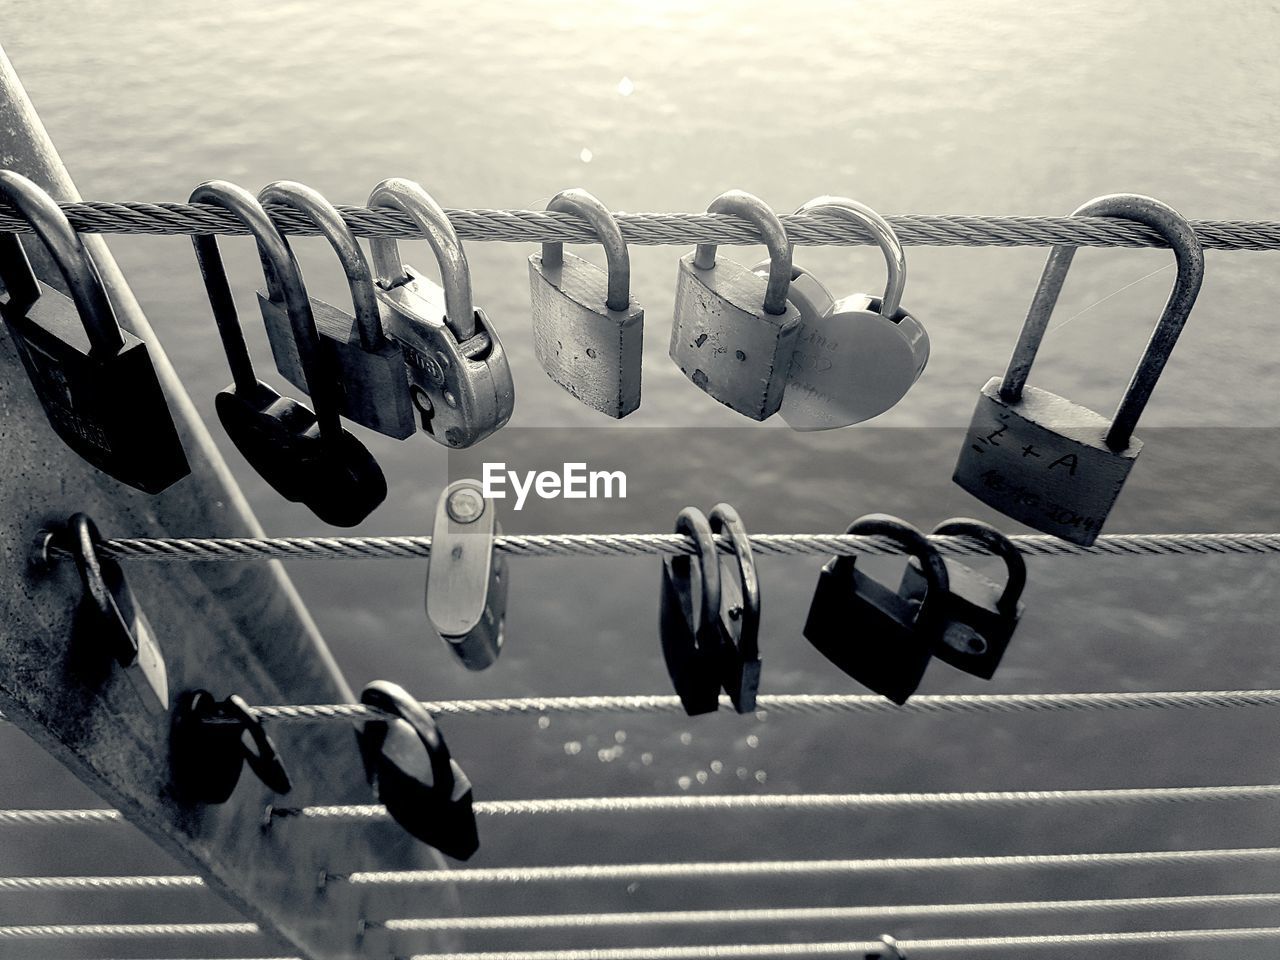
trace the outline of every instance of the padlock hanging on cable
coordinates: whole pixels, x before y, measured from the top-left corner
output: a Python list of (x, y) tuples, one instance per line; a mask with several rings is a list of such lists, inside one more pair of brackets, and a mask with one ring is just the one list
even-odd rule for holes
[(265, 787), (277, 794), (288, 794), (292, 788), (291, 780), (275, 745), (244, 700), (235, 693), (220, 701), (205, 689), (184, 692), (175, 707), (170, 736), (170, 776), (176, 796), (185, 803), (221, 804), (229, 800), (240, 780), (245, 763)]
[(1196, 300), (1204, 274), (1203, 251), (1192, 226), (1172, 208), (1151, 198), (1127, 193), (1098, 198), (1074, 210), (1072, 217), (1096, 216), (1128, 219), (1144, 224), (1161, 234), (1175, 253), (1178, 274), (1157, 326), (1111, 421), (1092, 410), (1026, 382), (1077, 248), (1073, 246), (1055, 246), (1049, 256), (1005, 376), (993, 378), (983, 387), (954, 471), (953, 481), (992, 508), (1035, 529), (1087, 547), (1095, 542), (1143, 446), (1132, 433)]
[(710, 511), (709, 520), (712, 533), (728, 535), (731, 544), (733, 573), (725, 576), (723, 558), (721, 562), (719, 622), (722, 638), (719, 650), (721, 685), (738, 714), (754, 713), (761, 677), (762, 663), (759, 657), (758, 639), (761, 613), (761, 588), (748, 533), (737, 511), (727, 503), (719, 503)]
[(83, 460), (122, 483), (151, 494), (158, 494), (191, 472), (146, 343), (120, 327), (101, 279), (81, 240), (56, 202), (39, 186), (14, 171), (0, 171), (0, 197), (27, 222), (48, 251), (66, 283), (70, 297), (37, 279), (17, 235), (0, 232), (0, 277), (7, 295), (0, 311), (52, 430)]
[(315, 409), (281, 395), (257, 378), (215, 235), (191, 237), (234, 383), (218, 393), (215, 403), (217, 414), (230, 439), (253, 469), (284, 499), (304, 504), (321, 520), (339, 526), (354, 526), (386, 499), (387, 487), (381, 468), (365, 446), (341, 425), (338, 374), (332, 367), (333, 355), (322, 350), (297, 260), (260, 203), (247, 190), (225, 181), (212, 181), (199, 185), (189, 199), (222, 207), (241, 220), (254, 238), (267, 282), (263, 313), (281, 311), (288, 317)]

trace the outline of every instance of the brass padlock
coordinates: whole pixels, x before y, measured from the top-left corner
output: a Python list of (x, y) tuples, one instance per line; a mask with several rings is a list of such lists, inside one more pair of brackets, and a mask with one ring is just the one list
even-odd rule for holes
[(504, 349), (483, 311), (473, 305), (469, 267), (463, 248), (446, 214), (419, 184), (398, 177), (379, 182), (367, 200), (370, 207), (392, 207), (408, 215), (426, 236), (440, 265), (443, 287), (401, 262), (395, 239), (376, 238), (370, 242), (378, 299), (385, 311), (385, 331), (401, 345), (409, 370), (411, 399), (418, 410), (422, 429), (434, 440), (452, 448), (468, 448), (507, 424), (514, 409), (514, 384)]
[(869, 230), (883, 253), (889, 274), (881, 297), (858, 293), (836, 299), (804, 269), (795, 269), (787, 298), (800, 310), (802, 320), (780, 413), (789, 426), (800, 431), (834, 429), (872, 419), (898, 404), (923, 373), (929, 356), (930, 343), (925, 327), (900, 305), (906, 279), (906, 255), (891, 225), (871, 208), (845, 197), (819, 197), (799, 207), (797, 215), (819, 214), (846, 218)]
[(853, 556), (835, 556), (822, 568), (803, 634), (819, 651), (853, 679), (900, 705), (906, 702), (921, 682), (945, 623), (943, 615), (949, 588), (948, 572), (942, 557), (921, 532), (897, 518), (871, 513), (849, 525), (846, 534), (883, 536), (897, 543), (920, 563), (927, 585), (923, 598), (910, 598), (858, 570)]
[(983, 387), (952, 480), (980, 500), (1009, 517), (1070, 542), (1087, 546), (1096, 540), (1141, 449), (1141, 441), (1131, 435), (1196, 300), (1204, 272), (1203, 252), (1193, 228), (1181, 215), (1158, 200), (1131, 194), (1104, 196), (1079, 207), (1072, 215), (1124, 218), (1145, 224), (1162, 235), (1176, 254), (1177, 279), (1154, 332), (1112, 420), (1050, 392), (1025, 383), (1075, 253), (1075, 246), (1055, 246), (1048, 258), (1018, 342), (1004, 377), (993, 378)]
[(483, 486), (477, 480), (463, 479), (450, 483), (439, 499), (434, 521), (426, 591), (426, 614), (431, 625), (462, 664), (469, 670), (483, 670), (495, 662), (505, 641), (505, 615), (508, 581), (505, 559), (494, 551), (494, 538), (501, 532), (494, 503), (483, 496)]
[(659, 638), (669, 677), (687, 715), (694, 716), (717, 711), (722, 683), (722, 646), (725, 640), (721, 627), (721, 595), (720, 566), (715, 539), (707, 517), (698, 508), (686, 507), (677, 516), (675, 532), (691, 536), (698, 550), (695, 555), (682, 554), (663, 558), (659, 622)]
[[(957, 518), (938, 524), (930, 535), (964, 537), (977, 542), (1003, 561), (1006, 567), (1006, 583), (1002, 587), (978, 571), (952, 558), (945, 561), (950, 579), (944, 614), (945, 626), (933, 653), (937, 658), (963, 671), (987, 680), (992, 680), (1025, 608), (1019, 600), (1026, 585), (1026, 565), (1022, 554), (1009, 538), (991, 525), (973, 519)], [(912, 563), (905, 570), (899, 592), (910, 599), (922, 601), (928, 585), (919, 568)]]
[(542, 243), (542, 253), (529, 256), (529, 269), (535, 354), (549, 377), (581, 402), (611, 417), (623, 418), (640, 405), (644, 310), (630, 297), (630, 269), (628, 249), (617, 223), (607, 207), (586, 190), (570, 189), (555, 195), (546, 210), (573, 214), (587, 220), (597, 232), (607, 255), (608, 273), (585, 260), (565, 253), (561, 242)]
[[(417, 433), (417, 421), (410, 396), (408, 372), (400, 346), (383, 332), (371, 268), (351, 229), (334, 206), (321, 193), (294, 181), (275, 181), (258, 193), (259, 203), (289, 206), (309, 219), (329, 241), (342, 264), (353, 302), (354, 316), (313, 296), (309, 298), (322, 353), (339, 376), (341, 416), (386, 436), (402, 440)], [(286, 380), (304, 393), (308, 392), (306, 375), (294, 336), (293, 326), (284, 304), (260, 290), (258, 297), (276, 367)]]
[(770, 272), (767, 280), (741, 264), (717, 256), (715, 243), (704, 243), (680, 259), (669, 355), (693, 383), (731, 409), (761, 422), (780, 409), (801, 321), (799, 310), (786, 299), (792, 272), (792, 246), (778, 217), (757, 197), (735, 189), (719, 196), (706, 212), (731, 214), (747, 219), (759, 229), (770, 253)]
[(157, 494), (191, 472), (145, 341), (120, 327), (95, 265), (60, 207), (41, 187), (13, 171), (0, 171), (0, 196), (29, 224), (61, 273), (71, 297), (38, 280), (15, 233), (0, 233), (0, 276), (6, 295), (0, 313), (51, 427), (64, 442), (85, 461), (116, 480), (148, 493)]
[(758, 639), (761, 611), (761, 590), (749, 537), (744, 524), (735, 509), (727, 503), (719, 503), (708, 514), (712, 534), (724, 534), (729, 537), (736, 568), (734, 576), (726, 576), (722, 568), (720, 579), (720, 607), (719, 620), (722, 637), (719, 649), (721, 684), (738, 714), (754, 713), (761, 677), (762, 663), (759, 657)]

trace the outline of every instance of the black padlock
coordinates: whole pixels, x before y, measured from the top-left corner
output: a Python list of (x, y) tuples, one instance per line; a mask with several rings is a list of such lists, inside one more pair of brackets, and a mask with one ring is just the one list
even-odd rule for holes
[(823, 567), (804, 629), (804, 636), (833, 663), (858, 682), (898, 704), (904, 704), (920, 684), (945, 623), (944, 608), (950, 582), (944, 560), (920, 531), (895, 517), (871, 513), (850, 524), (847, 535), (878, 535), (892, 540), (920, 561), (928, 588), (921, 600), (907, 597), (859, 571), (853, 556), (836, 556)]
[(718, 710), (721, 687), (722, 652), (720, 566), (715, 540), (707, 517), (697, 508), (685, 507), (678, 515), (674, 532), (691, 536), (697, 547), (697, 555), (685, 554), (664, 558), (659, 627), (661, 645), (669, 676), (687, 715), (694, 716)]
[(94, 263), (57, 203), (35, 183), (12, 171), (0, 171), (0, 196), (31, 226), (56, 263), (71, 294), (70, 298), (37, 279), (17, 237), (11, 233), (0, 234), (0, 276), (7, 295), (0, 311), (52, 428), (82, 459), (120, 482), (154, 495), (191, 472), (182, 445), (145, 343), (120, 327)]
[[(1026, 583), (1026, 566), (1021, 552), (1006, 536), (993, 526), (977, 520), (957, 517), (940, 524), (932, 530), (933, 535), (966, 537), (981, 544), (1006, 563), (1007, 579), (1003, 588), (981, 573), (954, 559), (946, 559), (949, 587), (944, 612), (945, 626), (933, 654), (958, 669), (987, 680), (992, 679), (1007, 648), (1024, 609), (1020, 599)], [(908, 565), (899, 590), (905, 595), (918, 600), (923, 598), (928, 585), (917, 566)]]
[(357, 726), (357, 738), (368, 781), (392, 818), (414, 837), (453, 858), (466, 861), (478, 850), (479, 842), (470, 781), (452, 756), (432, 716), (402, 688), (387, 681), (374, 681), (363, 689), (360, 702), (390, 715), (365, 721)]
[(234, 791), (246, 762), (261, 782), (276, 794), (289, 794), (292, 784), (275, 745), (243, 699), (235, 694), (219, 702), (207, 690), (193, 690), (183, 694), (176, 705), (170, 735), (170, 773), (175, 792), (184, 802), (216, 805), (226, 802)]
[(758, 640), (761, 604), (760, 587), (748, 534), (736, 510), (727, 503), (720, 503), (713, 508), (709, 516), (712, 533), (728, 533), (737, 567), (736, 576), (726, 578), (721, 570), (721, 598), (719, 616), (722, 639), (720, 646), (721, 684), (738, 714), (754, 713), (761, 674), (761, 661), (758, 655)]
[(260, 203), (248, 191), (225, 181), (208, 181), (194, 190), (189, 202), (214, 204), (231, 212), (247, 226), (257, 242), (270, 300), (283, 305), (292, 321), (294, 337), (315, 409), (281, 395), (257, 378), (240, 323), (215, 235), (193, 236), (193, 243), (234, 382), (218, 394), (214, 405), (227, 434), (250, 465), (286, 500), (305, 504), (320, 519), (337, 526), (355, 526), (386, 498), (387, 484), (378, 463), (360, 441), (341, 426), (339, 386), (332, 353), (322, 350), (298, 262)]

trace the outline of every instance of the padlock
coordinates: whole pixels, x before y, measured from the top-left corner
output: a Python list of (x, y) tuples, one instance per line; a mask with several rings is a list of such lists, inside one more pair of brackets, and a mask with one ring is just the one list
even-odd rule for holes
[(16, 235), (0, 233), (0, 278), (7, 294), (0, 311), (51, 427), (83, 460), (122, 483), (152, 494), (161, 492), (191, 472), (145, 342), (120, 327), (95, 265), (58, 204), (36, 184), (13, 171), (0, 171), (0, 197), (29, 223), (61, 272), (71, 297), (38, 280)]
[(792, 246), (778, 217), (757, 197), (734, 189), (715, 199), (706, 212), (732, 214), (748, 220), (758, 228), (770, 252), (771, 266), (767, 280), (741, 264), (717, 256), (715, 243), (704, 243), (680, 259), (669, 355), (695, 385), (738, 413), (762, 422), (780, 408), (800, 324), (800, 313), (785, 297), (792, 272)]
[(431, 625), (462, 664), (471, 671), (482, 670), (495, 663), (505, 640), (505, 613), (508, 585), (506, 561), (494, 551), (494, 538), (501, 532), (494, 503), (483, 496), (483, 486), (477, 480), (463, 479), (452, 482), (439, 497), (434, 521), (426, 590), (426, 614)]
[[(354, 316), (313, 296), (309, 298), (321, 348), (331, 368), (338, 371), (341, 390), (340, 412), (344, 417), (381, 434), (402, 440), (417, 433), (417, 423), (410, 395), (408, 372), (401, 348), (383, 332), (371, 268), (352, 231), (336, 208), (322, 194), (300, 183), (279, 180), (268, 185), (258, 195), (259, 203), (289, 206), (309, 219), (326, 237), (341, 261), (353, 301)], [(304, 393), (308, 392), (307, 379), (294, 336), (293, 325), (284, 303), (261, 290), (258, 296), (276, 368), (287, 381)]]
[(1176, 254), (1178, 276), (1155, 331), (1111, 421), (1094, 411), (1045, 390), (1025, 384), (1076, 250), (1074, 246), (1055, 246), (1051, 252), (1004, 378), (992, 378), (983, 388), (956, 465), (953, 481), (983, 502), (1011, 518), (1072, 543), (1088, 546), (1096, 540), (1143, 445), (1132, 433), (1196, 300), (1204, 274), (1203, 252), (1192, 226), (1169, 206), (1148, 197), (1124, 194), (1100, 197), (1078, 208), (1072, 215), (1122, 218), (1142, 223), (1162, 235)]
[(123, 671), (134, 692), (150, 713), (165, 713), (169, 707), (167, 669), (153, 629), (135, 597), (118, 563), (102, 554), (103, 540), (94, 522), (85, 514), (77, 513), (70, 518), (65, 529), (54, 534), (52, 542), (65, 547), (72, 554), (84, 591), (75, 622), (74, 641), (88, 641), (95, 651), (103, 650)]
[(505, 351), (483, 310), (473, 305), (468, 263), (462, 246), (446, 214), (418, 183), (393, 177), (375, 186), (367, 205), (397, 209), (408, 215), (428, 239), (441, 269), (443, 287), (401, 262), (395, 239), (377, 237), (370, 242), (378, 299), (384, 310), (386, 332), (401, 345), (409, 370), (411, 398), (420, 415), (421, 428), (434, 440), (452, 448), (471, 447), (508, 423), (514, 409), (514, 384)]
[(834, 429), (872, 419), (896, 405), (922, 375), (928, 360), (930, 345), (926, 328), (900, 305), (906, 278), (905, 254), (892, 226), (871, 208), (844, 197), (819, 197), (799, 207), (796, 214), (837, 216), (855, 222), (871, 233), (884, 255), (889, 275), (882, 297), (858, 293), (836, 299), (803, 268), (794, 268), (788, 298), (800, 311), (802, 320), (780, 413), (789, 426), (798, 431)]
[(183, 693), (176, 706), (170, 733), (170, 775), (175, 794), (186, 803), (221, 804), (230, 798), (238, 783), (245, 763), (266, 787), (277, 794), (288, 794), (292, 788), (291, 780), (275, 746), (260, 722), (240, 696), (232, 695), (220, 702), (206, 690), (198, 689)]
[(305, 504), (318, 518), (337, 526), (353, 526), (362, 520), (386, 498), (387, 488), (381, 469), (364, 445), (341, 425), (336, 372), (330, 366), (333, 356), (319, 349), (319, 341), (299, 267), (291, 251), (259, 202), (247, 191), (226, 181), (210, 181), (195, 188), (190, 202), (214, 204), (233, 213), (254, 235), (271, 299), (291, 318), (295, 340), (316, 412), (295, 400), (282, 397), (256, 377), (215, 235), (192, 236), (194, 247), (234, 382), (216, 396), (215, 407), (228, 436), (249, 464), (286, 500)]
[(737, 570), (734, 576), (726, 577), (721, 568), (719, 621), (722, 634), (720, 646), (721, 684), (739, 715), (755, 712), (762, 666), (758, 651), (761, 598), (759, 580), (747, 531), (735, 509), (727, 503), (719, 503), (708, 514), (712, 534), (727, 534), (730, 540)]
[(686, 713), (692, 716), (718, 711), (724, 655), (721, 648), (725, 640), (720, 624), (721, 608), (720, 564), (715, 540), (708, 519), (700, 510), (687, 506), (678, 515), (674, 532), (690, 535), (698, 549), (695, 555), (683, 554), (664, 558), (659, 623), (660, 642), (669, 676)]
[(357, 727), (357, 738), (368, 781), (391, 817), (412, 836), (455, 859), (468, 860), (480, 847), (474, 811), (471, 782), (452, 756), (432, 716), (400, 686), (384, 681), (373, 681), (362, 690), (361, 702), (388, 715), (365, 721)]
[(607, 255), (608, 273), (587, 261), (564, 252), (562, 242), (543, 243), (541, 255), (531, 254), (529, 261), (534, 346), (537, 359), (550, 378), (583, 403), (613, 418), (623, 418), (640, 405), (644, 310), (630, 297), (630, 269), (628, 249), (617, 223), (607, 207), (586, 190), (570, 189), (555, 195), (546, 210), (573, 214), (587, 220), (598, 234)]
[[(954, 559), (945, 559), (950, 583), (944, 613), (945, 627), (933, 653), (937, 658), (967, 673), (989, 680), (994, 676), (1023, 612), (1024, 606), (1020, 600), (1026, 581), (1025, 560), (1016, 546), (995, 527), (977, 520), (958, 518), (946, 521), (933, 529), (932, 535), (966, 537), (984, 546), (1005, 563), (1007, 574), (1003, 588), (978, 571)], [(898, 591), (910, 599), (922, 601), (928, 586), (918, 567), (909, 563)]]
[(819, 651), (853, 679), (900, 705), (906, 702), (921, 682), (945, 623), (944, 612), (950, 582), (944, 560), (921, 532), (899, 519), (881, 514), (870, 514), (849, 525), (847, 535), (877, 535), (892, 540), (920, 562), (927, 586), (922, 599), (907, 597), (858, 570), (853, 556), (836, 556), (823, 567), (804, 628), (804, 635)]

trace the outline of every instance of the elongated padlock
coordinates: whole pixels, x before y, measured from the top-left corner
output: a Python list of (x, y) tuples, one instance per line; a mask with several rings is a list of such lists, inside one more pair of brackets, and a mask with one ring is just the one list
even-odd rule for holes
[(247, 763), (254, 774), (267, 788), (278, 794), (288, 794), (292, 788), (290, 777), (271, 738), (240, 695), (232, 695), (221, 701), (204, 689), (185, 692), (176, 705), (170, 733), (170, 771), (175, 793), (187, 803), (222, 804), (231, 797), (240, 779), (243, 767)]
[(316, 410), (278, 393), (257, 378), (240, 323), (215, 235), (192, 236), (194, 247), (234, 382), (217, 395), (214, 405), (225, 431), (248, 463), (286, 500), (305, 504), (319, 518), (334, 525), (351, 526), (361, 521), (386, 498), (387, 486), (380, 467), (364, 445), (341, 425), (336, 371), (331, 367), (332, 356), (322, 353), (300, 269), (290, 249), (261, 205), (247, 190), (225, 181), (210, 181), (197, 187), (190, 200), (222, 206), (243, 222), (254, 236), (267, 283), (268, 298), (289, 316), (296, 344)]
[[(353, 301), (354, 315), (315, 297), (309, 298), (320, 347), (332, 369), (338, 371), (341, 416), (384, 435), (403, 440), (417, 432), (417, 421), (410, 396), (408, 371), (401, 347), (383, 331), (371, 268), (357, 240), (337, 209), (322, 194), (300, 183), (279, 180), (266, 186), (258, 195), (259, 203), (289, 206), (311, 220), (331, 244), (342, 265)], [(308, 392), (307, 379), (285, 303), (260, 290), (258, 297), (276, 367), (286, 380), (304, 393)]]
[(754, 713), (760, 683), (762, 663), (759, 657), (758, 640), (761, 610), (760, 586), (749, 538), (744, 524), (735, 509), (727, 503), (719, 503), (709, 513), (709, 522), (713, 534), (726, 533), (732, 546), (735, 574), (726, 578), (721, 561), (719, 621), (722, 637), (719, 647), (721, 684), (738, 714)]
[(494, 503), (483, 496), (483, 486), (476, 480), (464, 479), (452, 482), (440, 496), (435, 515), (426, 589), (426, 614), (431, 625), (462, 664), (469, 670), (484, 670), (497, 660), (505, 639), (505, 614), (508, 585), (506, 560), (494, 551), (494, 538), (501, 532)]
[[(1006, 569), (1005, 585), (1001, 586), (980, 572), (954, 558), (945, 559), (950, 584), (943, 614), (945, 625), (933, 655), (966, 673), (989, 680), (993, 677), (1007, 649), (1024, 609), (1020, 599), (1026, 584), (1026, 565), (1022, 554), (1009, 538), (991, 525), (973, 519), (957, 518), (940, 523), (932, 530), (932, 535), (965, 537), (979, 543), (1004, 562)], [(928, 585), (919, 568), (911, 563), (905, 571), (899, 592), (912, 600), (923, 601)]]
[(420, 703), (399, 686), (385, 681), (374, 681), (364, 688), (360, 701), (389, 715), (365, 721), (357, 726), (357, 738), (368, 781), (392, 818), (414, 837), (455, 859), (467, 860), (478, 850), (479, 842), (470, 781), (450, 753), (436, 722)]
[(411, 217), (429, 242), (440, 267), (443, 287), (401, 261), (395, 239), (375, 238), (371, 243), (378, 299), (385, 312), (384, 328), (401, 345), (409, 370), (411, 398), (420, 415), (421, 428), (435, 441), (453, 448), (471, 447), (508, 423), (514, 409), (514, 384), (505, 351), (483, 310), (473, 305), (469, 267), (463, 248), (446, 214), (418, 183), (394, 177), (378, 184), (368, 199), (368, 206), (397, 208)]
[(945, 623), (944, 612), (949, 586), (948, 572), (942, 557), (919, 530), (899, 519), (878, 513), (862, 517), (847, 528), (846, 534), (883, 536), (897, 543), (920, 563), (927, 585), (922, 600), (906, 596), (858, 570), (853, 556), (836, 556), (823, 567), (804, 628), (804, 637), (851, 678), (900, 705), (906, 702), (921, 682)]
[(1178, 275), (1153, 335), (1112, 419), (1048, 391), (1025, 384), (1076, 250), (1075, 246), (1056, 246), (1050, 254), (1005, 376), (992, 378), (983, 388), (952, 478), (958, 485), (1003, 514), (1039, 530), (1080, 545), (1091, 545), (1099, 534), (1143, 445), (1132, 433), (1196, 300), (1204, 274), (1203, 252), (1192, 226), (1169, 206), (1148, 197), (1124, 194), (1100, 197), (1078, 208), (1072, 215), (1125, 218), (1144, 224), (1161, 234), (1175, 251)]
[(692, 717), (718, 710), (724, 660), (722, 645), (725, 641), (721, 625), (721, 587), (720, 564), (712, 529), (706, 516), (695, 507), (685, 507), (678, 515), (674, 531), (692, 537), (698, 552), (694, 555), (683, 554), (664, 558), (659, 623), (660, 642), (669, 676), (686, 713)]
[(605, 249), (608, 265), (607, 273), (587, 261), (564, 252), (562, 242), (543, 243), (541, 253), (529, 256), (529, 267), (534, 343), (536, 358), (551, 379), (583, 403), (611, 417), (621, 419), (640, 405), (644, 310), (630, 297), (630, 267), (628, 249), (617, 223), (607, 207), (586, 190), (570, 189), (557, 194), (547, 205), (547, 210), (573, 214), (587, 220), (597, 233)]
[(780, 408), (800, 324), (798, 309), (786, 300), (792, 269), (792, 246), (778, 217), (758, 197), (736, 190), (720, 195), (708, 208), (708, 212), (731, 214), (747, 219), (759, 229), (770, 252), (770, 272), (767, 280), (741, 264), (716, 255), (717, 244), (705, 243), (680, 259), (669, 355), (695, 385), (732, 409), (755, 420), (765, 420)]
[(122, 670), (132, 689), (147, 710), (153, 713), (165, 713), (169, 706), (167, 668), (153, 629), (133, 593), (119, 564), (101, 553), (103, 540), (94, 522), (84, 513), (72, 515), (65, 530), (54, 534), (54, 542), (65, 541), (65, 546), (72, 554), (84, 591), (74, 624), (73, 640), (101, 651)]
[(898, 404), (922, 374), (928, 361), (930, 345), (926, 328), (900, 305), (906, 279), (906, 255), (891, 225), (871, 208), (845, 197), (819, 197), (799, 207), (797, 214), (843, 217), (864, 227), (872, 234), (884, 255), (889, 274), (882, 297), (855, 292), (836, 300), (806, 269), (794, 268), (788, 297), (803, 317), (779, 415), (793, 428), (802, 431), (834, 429), (872, 419)]
[(71, 297), (37, 280), (17, 235), (0, 233), (0, 276), (7, 294), (0, 310), (31, 383), (54, 431), (82, 459), (121, 482), (154, 495), (191, 472), (145, 342), (121, 329), (99, 275), (81, 241), (57, 203), (35, 183), (12, 171), (0, 171), (0, 197), (30, 224), (62, 274)]

